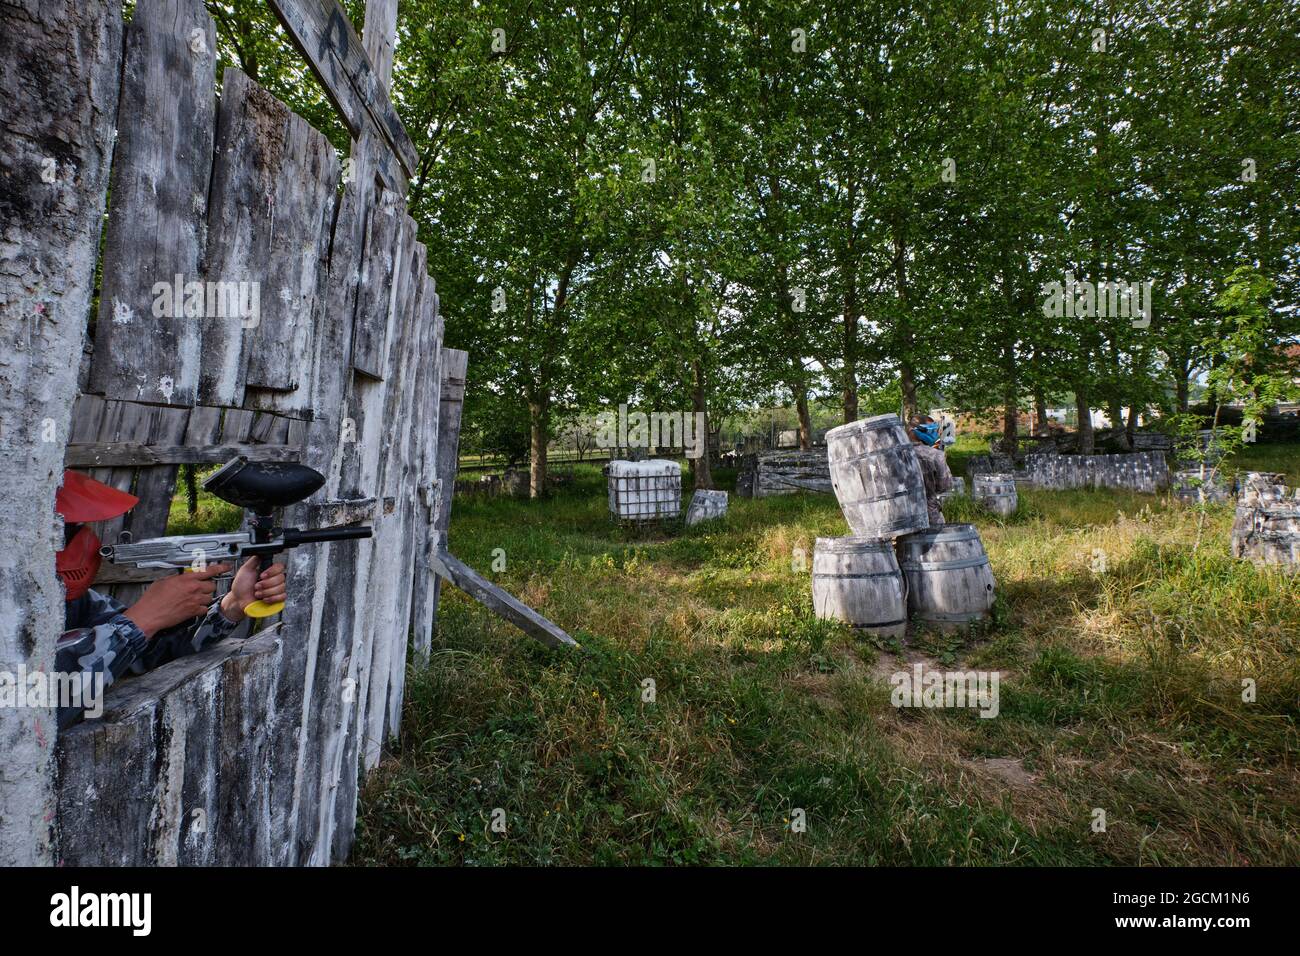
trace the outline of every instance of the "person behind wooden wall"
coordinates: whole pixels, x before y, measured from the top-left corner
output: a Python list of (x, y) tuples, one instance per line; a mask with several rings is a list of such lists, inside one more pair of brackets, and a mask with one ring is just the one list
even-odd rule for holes
[(909, 418), (907, 433), (914, 445), (924, 482), (930, 528), (942, 526), (945, 522), (938, 496), (954, 487), (954, 481), (941, 445), (941, 426), (929, 415), (920, 415)]
[(82, 689), (78, 703), (58, 702), (58, 722), (61, 729), (75, 723), (87, 709), (102, 704), (97, 695), (115, 680), (127, 674), (140, 674), (173, 660), (201, 651), (234, 632), (246, 619), (244, 609), (257, 599), (272, 603), (286, 601), (285, 566), (275, 563), (258, 575), (258, 557), (251, 557), (240, 567), (226, 596), (216, 601), (214, 577), (231, 571), (228, 564), (211, 564), (202, 570), (169, 576), (153, 582), (130, 608), (90, 588), (100, 565), (100, 541), (87, 523), (118, 517), (136, 505), (140, 499), (69, 469), (56, 496), (56, 510), (65, 521), (65, 548), (56, 555), (56, 570), (65, 588), (65, 631), (56, 643), (56, 676), (77, 675)]

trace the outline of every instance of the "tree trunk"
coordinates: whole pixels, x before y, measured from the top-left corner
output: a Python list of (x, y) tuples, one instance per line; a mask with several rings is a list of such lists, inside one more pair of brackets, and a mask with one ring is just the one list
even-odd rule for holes
[(807, 451), (811, 449), (812, 441), (812, 430), (806, 386), (792, 386), (795, 396), (795, 401), (798, 418), (799, 446), (801, 451)]
[(1004, 451), (1008, 454), (1015, 455), (1018, 449), (1018, 381), (1014, 339), (1004, 342), (1003, 357), (1005, 379), (1004, 390), (1003, 439)]
[(896, 226), (894, 230), (894, 254), (893, 263), (900, 316), (899, 323), (899, 341), (902, 358), (900, 362), (900, 384), (905, 422), (918, 414), (918, 404), (916, 394), (915, 370), (912, 364), (912, 350), (914, 343), (909, 312), (910, 308), (905, 260), (906, 247)]
[(1184, 353), (1177, 356), (1170, 356), (1170, 365), (1175, 373), (1175, 381), (1176, 411), (1181, 414), (1187, 414), (1190, 404), (1190, 385), (1192, 364), (1189, 356)]
[(1133, 446), (1133, 437), (1136, 430), (1139, 411), (1138, 405), (1135, 401), (1130, 407), (1125, 430), (1125, 437), (1128, 449), (1132, 450)]
[(902, 396), (904, 416), (906, 420), (918, 414), (918, 406), (915, 377), (913, 368), (909, 360), (905, 360), (900, 363), (900, 384)]
[(1004, 404), (1003, 425), (1003, 448), (1006, 453), (1014, 455), (1018, 448), (1018, 418), (1019, 410), (1014, 395), (1008, 397)]
[(1078, 417), (1078, 450), (1080, 454), (1092, 454), (1094, 450), (1094, 434), (1091, 419), (1091, 412), (1086, 391), (1081, 388), (1076, 388), (1076, 409)]
[(849, 184), (850, 217), (845, 259), (842, 267), (845, 281), (845, 288), (843, 308), (843, 415), (845, 425), (858, 419), (857, 347), (857, 317), (858, 311), (856, 277), (855, 238), (852, 222), (852, 212), (856, 194), (855, 184)]
[(544, 497), (546, 490), (548, 429), (549, 395), (544, 390), (529, 398), (530, 428), (530, 497), (536, 499)]
[(707, 386), (705, 374), (701, 364), (697, 359), (693, 363), (693, 411), (696, 416), (695, 440), (700, 444), (701, 456), (692, 460), (693, 486), (695, 490), (708, 490), (713, 488), (710, 458), (710, 438), (707, 413)]
[(1047, 410), (1044, 392), (1041, 385), (1034, 388), (1035, 423), (1034, 434), (1039, 435), (1045, 435), (1049, 433)]

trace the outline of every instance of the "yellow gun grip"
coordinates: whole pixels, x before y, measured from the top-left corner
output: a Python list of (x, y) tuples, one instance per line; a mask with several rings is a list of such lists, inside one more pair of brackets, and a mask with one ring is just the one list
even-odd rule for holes
[(270, 604), (260, 600), (256, 600), (244, 608), (243, 613), (248, 617), (261, 619), (281, 612), (286, 605), (283, 601)]

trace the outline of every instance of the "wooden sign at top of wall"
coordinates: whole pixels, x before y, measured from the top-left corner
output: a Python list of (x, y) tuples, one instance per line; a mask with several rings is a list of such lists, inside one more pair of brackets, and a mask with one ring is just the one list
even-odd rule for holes
[(358, 139), (369, 125), (383, 137), (408, 177), (415, 172), (418, 155), (386, 92), (384, 78), (376, 73), (354, 28), (337, 0), (268, 0), (271, 6), (296, 46), (310, 65), (353, 136)]

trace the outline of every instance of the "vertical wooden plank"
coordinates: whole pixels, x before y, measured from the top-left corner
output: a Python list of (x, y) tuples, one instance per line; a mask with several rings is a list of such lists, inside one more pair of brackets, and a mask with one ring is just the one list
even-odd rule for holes
[(387, 332), (398, 286), (397, 274), (403, 251), (400, 244), (400, 232), (402, 221), (402, 206), (396, 194), (386, 189), (380, 193), (377, 209), (370, 216), (369, 231), (362, 269), (354, 328), (352, 367), (374, 379), (381, 379), (388, 364)]
[(217, 731), (217, 752), (219, 763), (216, 831), (222, 836), (214, 845), (214, 864), (224, 866), (265, 866), (285, 857), (284, 843), (289, 838), (283, 820), (273, 820), (271, 813), (271, 788), (277, 751), (293, 751), (296, 737), (281, 735), (288, 717), (276, 708), (277, 685), (281, 677), (282, 649), (281, 626), (276, 625), (251, 639), (222, 663), (220, 721)]
[(95, 348), (90, 375), (90, 389), (108, 397), (191, 406), (197, 395), (201, 315), (187, 314), (183, 289), (200, 278), (215, 121), (215, 27), (201, 0), (138, 0), (126, 33), (123, 80)]
[[(296, 594), (312, 593), (312, 602), (290, 602), (282, 616), (286, 631), (297, 637), (286, 646), (285, 673), (302, 669), (301, 700), (292, 699), (290, 682), (281, 681), (281, 712), (299, 712), (298, 745), (292, 767), (273, 776), (272, 815), (286, 815), (290, 842), (284, 863), (325, 865), (331, 861), (333, 846), (333, 804), (338, 782), (342, 777), (346, 734), (355, 695), (355, 663), (351, 656), (358, 568), (367, 567), (372, 541), (363, 541), (319, 547), (311, 556), (292, 556), (287, 567), (289, 587)], [(327, 475), (325, 497), (342, 497), (342, 463), (356, 445), (355, 423), (345, 421), (354, 376), (351, 370), (352, 327), (369, 216), (376, 190), (375, 159), (380, 147), (365, 138), (351, 149), (354, 176), (345, 184), (333, 232), (322, 319), (317, 337), (311, 421), (306, 434), (306, 460)], [(355, 761), (346, 772), (356, 773)]]
[(312, 318), (317, 308), (318, 274), (327, 223), (332, 220), (333, 191), (339, 175), (337, 160), (326, 139), (236, 68), (224, 73), (212, 182), (207, 255), (207, 282), (223, 284), (222, 306), (237, 300), (239, 307), (204, 322), (200, 398), (205, 404), (240, 405), (247, 385), (299, 394), (280, 405), (285, 408), (308, 408), (310, 387), (304, 379), (312, 366)]
[(137, 866), (146, 864), (157, 772), (156, 711), (160, 704), (156, 703), (117, 720), (87, 720), (59, 734), (58, 772), (58, 865), (113, 866)]
[[(441, 385), (437, 459), (438, 465), (439, 488), (434, 530), (435, 547), (445, 547), (446, 543), (458, 463), (459, 438), (468, 361), (468, 354), (462, 350), (444, 348)], [(433, 582), (432, 621), (436, 627), (438, 601), (440, 596), (441, 580), (436, 577)]]
[[(402, 252), (396, 264), (394, 303), (396, 328), (389, 335), (388, 363), (384, 375), (384, 403), (381, 421), (387, 424), (381, 443), (377, 480), (383, 506), (377, 519), (371, 576), (373, 583), (365, 609), (365, 629), (369, 650), (369, 665), (362, 674), (359, 688), (361, 703), (362, 767), (368, 770), (378, 765), (384, 743), (391, 661), (398, 634), (405, 643), (407, 617), (395, 613), (399, 604), (397, 582), (402, 579), (401, 559), (405, 516), (407, 512), (407, 489), (402, 488), (404, 447), (411, 427), (409, 417), (403, 418), (408, 380), (416, 347), (415, 310), (417, 292), (423, 289), (423, 261), (414, 242), (416, 226), (409, 216), (401, 216), (398, 245)], [(414, 269), (421, 268), (417, 283)]]
[[(134, 402), (109, 400), (98, 441), (148, 443), (157, 426), (160, 412), (165, 410), (157, 406), (144, 405)], [(132, 467), (115, 467), (108, 469), (92, 469), (91, 475), (113, 487), (139, 496), (136, 481), (139, 469)], [(137, 506), (128, 513), (96, 524), (96, 532), (105, 545), (117, 541), (123, 530), (134, 532)], [(143, 589), (137, 585), (115, 585), (103, 589), (110, 595), (128, 605), (138, 598)], [(149, 509), (145, 510), (145, 518), (149, 517)]]
[(207, 666), (162, 699), (158, 778), (153, 799), (153, 866), (213, 866), (218, 848), (224, 841), (244, 838), (243, 834), (223, 832), (219, 813), (220, 775), (219, 730), (224, 720), (221, 667)]
[(256, 414), (253, 410), (238, 408), (230, 408), (224, 410), (222, 421), (221, 435), (220, 440), (222, 444), (242, 444), (248, 440)]
[(362, 44), (371, 64), (373, 75), (379, 87), (385, 90), (390, 88), (395, 46), (398, 5), (397, 0), (367, 0), (364, 17)]
[[(369, 607), (373, 598), (374, 556), (382, 551), (389, 532), (386, 511), (381, 507), (374, 523), (376, 537), (357, 550), (359, 563), (355, 577), (353, 629), (348, 679), (354, 682), (356, 696), (345, 704), (346, 734), (342, 741), (341, 772), (335, 789), (331, 811), (332, 851), (334, 859), (345, 859), (352, 843), (358, 784), (358, 768), (366, 749), (369, 698), (375, 635)], [(383, 451), (390, 435), (384, 409), (391, 390), (388, 381), (373, 381), (355, 375), (350, 411), (357, 424), (356, 454), (345, 456), (340, 480), (360, 489), (381, 490)], [(402, 334), (404, 313), (397, 298), (403, 283), (393, 281), (388, 312), (382, 323), (383, 341), (395, 343)], [(397, 223), (392, 266), (398, 275), (404, 260), (402, 240), (408, 238), (399, 207), (392, 214)], [(361, 321), (361, 293), (359, 289), (357, 322)], [(388, 352), (400, 352), (400, 346), (395, 345)], [(382, 209), (371, 215), (386, 217)]]
[(82, 443), (92, 442), (96, 440), (104, 416), (106, 403), (101, 397), (82, 393), (77, 396), (72, 413), (68, 441)]
[(285, 161), (276, 182), (272, 231), (269, 242), (271, 258), (263, 278), (262, 321), (250, 333), (250, 350), (246, 378), (247, 386), (273, 390), (261, 407), (300, 412), (310, 408), (310, 378), (314, 364), (314, 331), (321, 312), (328, 253), (329, 229), (333, 221), (340, 168), (334, 149), (324, 137), (296, 115), (288, 113), (285, 125)]
[[(411, 582), (416, 559), (421, 509), (419, 483), (420, 463), (418, 459), (422, 424), (418, 396), (420, 367), (437, 359), (426, 352), (430, 322), (425, 299), (433, 290), (427, 274), (427, 253), (423, 244), (415, 243), (410, 269), (412, 315), (403, 371), (403, 391), (399, 415), (407, 423), (400, 451), (400, 472), (390, 484), (395, 487), (400, 511), (400, 552), (395, 565), (388, 568), (396, 596), (384, 625), (389, 633), (390, 650), (386, 700), (381, 742), (385, 747), (400, 734), (413, 597)], [(412, 236), (416, 225), (411, 222)]]
[[(59, 484), (93, 284), (112, 149), (112, 130), (120, 84), (122, 26), (119, 0), (88, 4), (59, 0), (8, 0), (0, 6), (0, 271), (0, 424), (0, 532), (6, 540), (22, 542), (0, 569), (1, 670), (51, 670), (63, 616), (63, 592), (54, 572), (54, 552), (63, 542), (55, 538), (52, 503)], [(6, 770), (0, 774), (0, 867), (51, 863), (55, 726), (51, 709), (0, 709), (0, 751)]]
[(434, 527), (438, 503), (438, 443), (441, 381), (443, 361), (442, 346), (444, 328), (433, 278), (427, 280), (425, 302), (429, 345), (425, 347), (417, 398), (421, 411), (418, 492), (421, 496), (417, 510), (420, 520), (413, 532), (416, 545), (412, 579), (412, 652), (418, 664), (427, 664), (431, 645), (434, 609), (434, 589), (437, 578), (430, 561), (432, 548), (436, 546)]
[(210, 406), (197, 406), (189, 412), (183, 444), (194, 446), (217, 445), (221, 427), (222, 409)]

